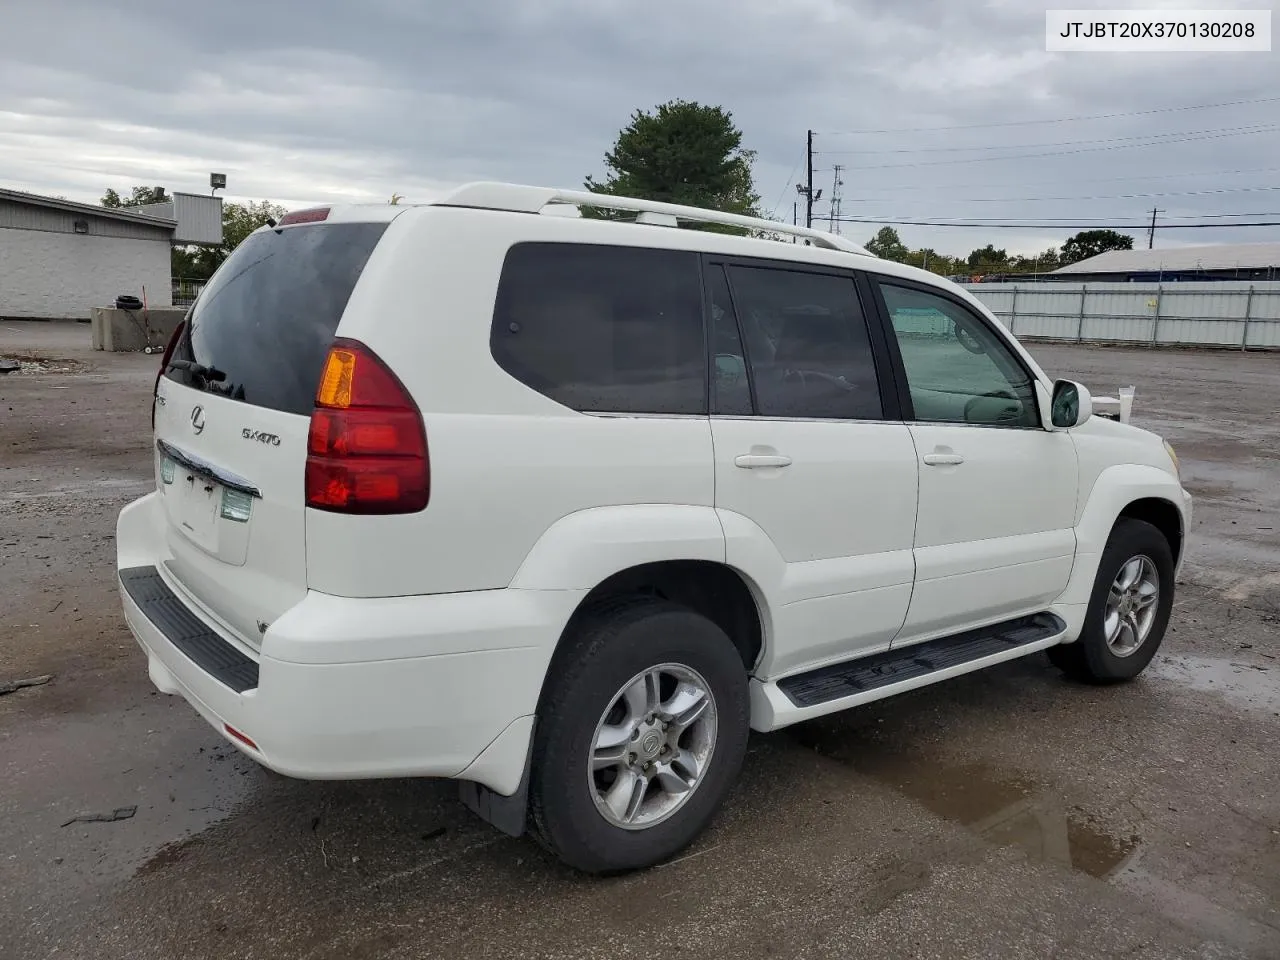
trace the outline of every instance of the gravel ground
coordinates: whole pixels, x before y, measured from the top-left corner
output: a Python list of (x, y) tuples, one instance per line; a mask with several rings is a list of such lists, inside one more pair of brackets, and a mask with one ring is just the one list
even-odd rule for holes
[[(156, 358), (89, 352), (86, 325), (0, 324), (0, 357), (23, 361), (0, 384), (0, 682), (49, 674), (53, 681), (0, 696), (0, 957), (144, 958), (633, 957), (675, 952), (704, 957), (1280, 958), (1280, 534), (1280, 355), (1035, 346), (1033, 350), (1050, 372), (1080, 379), (1100, 394), (1137, 384), (1136, 422), (1165, 434), (1178, 448), (1198, 510), (1171, 631), (1154, 666), (1135, 683), (1105, 690), (1069, 684), (1039, 656), (753, 740), (742, 779), (723, 815), (685, 858), (639, 875), (594, 881), (563, 870), (530, 841), (505, 838), (464, 812), (447, 782), (304, 783), (275, 776), (242, 759), (180, 700), (156, 694), (120, 615), (113, 575), (113, 530), (118, 509), (150, 488), (148, 399)], [(133, 806), (131, 819), (61, 826), (74, 815)]]

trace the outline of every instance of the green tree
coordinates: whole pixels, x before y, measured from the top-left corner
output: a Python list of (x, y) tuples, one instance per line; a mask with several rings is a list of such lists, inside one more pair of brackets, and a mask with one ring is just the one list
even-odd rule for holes
[(269, 222), (277, 222), (287, 213), (283, 207), (266, 201), (242, 205), (232, 202), (223, 203), (223, 244), (215, 247), (175, 246), (171, 254), (172, 277), (201, 280), (207, 280), (236, 247), (255, 230)]
[(172, 199), (166, 192), (164, 188), (159, 186), (152, 187), (140, 186), (134, 186), (130, 196), (122, 199), (114, 189), (107, 189), (100, 202), (102, 206), (110, 208), (120, 208), (133, 207), (151, 203), (166, 202)]
[[(612, 149), (605, 154), (606, 178), (602, 183), (588, 175), (584, 186), (593, 193), (640, 198), (687, 205), (748, 216), (759, 216), (760, 198), (755, 189), (752, 168), (756, 152), (743, 148), (743, 134), (734, 123), (731, 113), (722, 108), (678, 99), (658, 106), (653, 112), (635, 110), (628, 126), (621, 130)], [(724, 232), (742, 233), (746, 231), (712, 225), (699, 225)], [(586, 216), (611, 216), (606, 210), (582, 210)]]
[(897, 231), (892, 226), (883, 226), (865, 246), (869, 252), (881, 258), (898, 262), (906, 262), (910, 252), (901, 240)]
[(1113, 250), (1132, 250), (1134, 241), (1133, 237), (1107, 229), (1100, 229), (1080, 232), (1068, 239), (1061, 249), (1061, 265), (1065, 266)]
[(973, 250), (967, 257), (966, 263), (970, 270), (979, 273), (993, 273), (1006, 272), (1009, 267), (1007, 250), (994, 248), (990, 243), (987, 246)]
[(1049, 248), (1049, 249), (1033, 256), (1014, 256), (1009, 263), (1009, 271), (1015, 273), (1035, 274), (1049, 272), (1056, 269), (1059, 265), (1059, 253), (1057, 248)]

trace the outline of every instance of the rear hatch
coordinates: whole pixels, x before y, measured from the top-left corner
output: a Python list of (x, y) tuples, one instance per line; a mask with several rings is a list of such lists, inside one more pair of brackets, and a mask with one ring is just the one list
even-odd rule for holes
[(162, 495), (169, 553), (166, 570), (199, 608), (255, 648), (273, 620), (304, 597), (307, 587), (304, 486), (309, 421), (326, 356), (352, 291), (389, 222), (336, 222), (315, 213), (301, 216), (302, 223), (257, 231), (243, 242), (213, 276), (191, 311), (158, 385), (155, 422), (157, 486)]

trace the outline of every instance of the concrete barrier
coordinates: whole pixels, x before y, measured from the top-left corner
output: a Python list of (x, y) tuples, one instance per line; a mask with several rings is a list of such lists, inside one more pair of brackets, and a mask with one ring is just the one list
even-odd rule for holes
[(163, 350), (177, 325), (185, 316), (187, 308), (156, 308), (134, 311), (118, 309), (113, 307), (95, 307), (90, 310), (92, 349), (110, 352), (139, 352), (149, 347), (153, 350)]

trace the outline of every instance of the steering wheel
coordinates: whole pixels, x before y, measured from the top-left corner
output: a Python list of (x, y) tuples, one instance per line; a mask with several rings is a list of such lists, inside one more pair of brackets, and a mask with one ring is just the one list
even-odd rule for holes
[(980, 340), (971, 333), (968, 329), (957, 324), (954, 328), (954, 334), (955, 338), (964, 349), (972, 354), (979, 355), (985, 353), (985, 349)]
[[(964, 418), (966, 422), (975, 422), (971, 414), (976, 406), (985, 399), (1006, 399), (1017, 403), (1018, 398), (1008, 390), (1004, 389), (987, 392), (969, 399), (966, 403), (964, 409)], [(1012, 419), (1016, 416), (1017, 410), (1016, 406), (1007, 412), (1012, 415), (998, 418), (997, 422)]]

